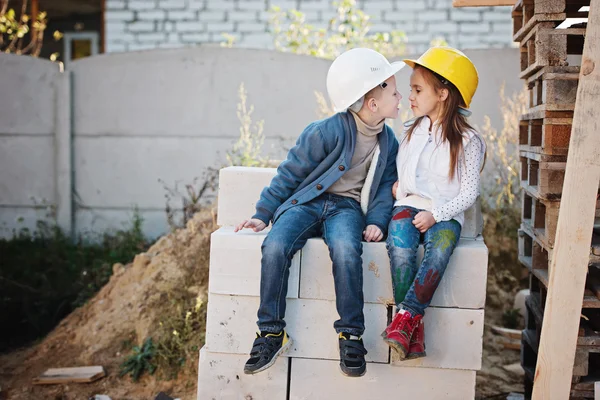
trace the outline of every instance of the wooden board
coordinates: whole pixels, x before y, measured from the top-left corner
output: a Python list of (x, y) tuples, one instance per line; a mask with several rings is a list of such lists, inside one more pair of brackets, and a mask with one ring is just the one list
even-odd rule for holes
[(600, 45), (600, 2), (596, 1), (591, 4), (584, 47), (571, 136), (555, 242), (555, 250), (550, 263), (549, 288), (545, 308), (533, 388), (532, 400), (556, 400), (569, 398), (579, 328), (579, 323), (589, 259), (589, 251), (592, 235), (598, 184), (600, 180), (600, 142), (596, 136), (600, 128), (600, 122), (597, 118), (600, 112)]
[(74, 383), (83, 383), (92, 382), (101, 378), (106, 375), (104, 368), (101, 366), (91, 366), (89, 367), (57, 368), (52, 368), (47, 370), (41, 375), (33, 380), (33, 384), (51, 384)]

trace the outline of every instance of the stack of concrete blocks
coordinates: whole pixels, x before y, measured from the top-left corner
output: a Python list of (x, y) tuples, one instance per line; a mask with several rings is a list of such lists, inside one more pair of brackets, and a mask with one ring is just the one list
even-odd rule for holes
[(360, 378), (343, 377), (339, 369), (338, 340), (332, 325), (337, 316), (331, 263), (326, 245), (321, 238), (310, 239), (302, 250), (295, 255), (291, 267), (287, 297), (286, 328), (293, 339), (293, 345), (270, 369), (255, 375), (244, 375), (243, 368), (255, 337), (259, 296), (261, 245), (268, 230), (258, 233), (243, 231), (234, 234), (233, 226), (252, 215), (261, 190), (268, 185), (275, 173), (275, 169), (231, 167), (221, 170), (218, 203), (218, 224), (222, 227), (213, 233), (211, 243), (209, 289), (206, 344), (200, 352), (198, 400), (231, 400), (370, 399), (473, 399), (475, 395), (475, 373), (481, 366), (488, 251), (481, 236), (481, 212), (475, 208), (468, 211), (462, 237), (424, 319), (427, 357), (400, 362), (380, 336), (394, 312), (391, 276), (385, 243), (363, 243), (365, 315), (366, 330), (363, 337), (367, 351), (367, 374)]

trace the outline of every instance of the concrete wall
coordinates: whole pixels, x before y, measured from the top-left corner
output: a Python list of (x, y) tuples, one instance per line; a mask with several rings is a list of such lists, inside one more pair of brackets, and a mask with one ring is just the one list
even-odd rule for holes
[[(325, 28), (331, 18), (336, 17), (336, 10), (333, 4), (334, 0), (106, 0), (105, 27), (107, 52), (116, 52), (163, 48), (183, 47), (200, 43), (224, 41), (222, 33), (233, 34), (236, 38), (236, 44), (241, 47), (268, 48), (273, 47), (273, 39), (268, 31), (269, 11), (272, 6), (280, 6), (283, 10), (296, 9), (305, 14), (306, 22), (318, 28)], [(408, 52), (422, 52), (428, 47), (432, 39), (444, 37), (450, 45), (464, 49), (511, 47), (512, 39), (511, 7), (485, 7), (458, 9), (452, 8), (452, 0), (358, 0), (357, 6), (372, 18), (371, 32), (388, 32), (397, 29), (407, 34)]]
[(59, 168), (59, 161), (63, 161), (64, 154), (58, 147), (63, 143), (65, 131), (64, 118), (68, 100), (63, 78), (58, 65), (49, 61), (0, 53), (0, 86), (2, 93), (0, 102), (0, 235), (7, 235), (14, 229), (34, 229), (38, 220), (46, 220), (51, 214), (53, 219), (55, 213), (61, 223), (65, 221), (65, 212), (69, 212), (67, 203), (59, 211), (56, 206), (64, 199), (58, 189), (64, 189), (65, 179), (69, 179), (64, 169)]
[[(158, 236), (166, 230), (165, 191), (159, 179), (170, 187), (187, 184), (203, 174), (208, 167), (217, 167), (227, 164), (225, 154), (239, 136), (239, 122), (237, 118), (238, 90), (240, 83), (244, 83), (248, 93), (248, 105), (254, 105), (253, 120), (265, 120), (264, 130), (266, 137), (264, 152), (280, 160), (307, 123), (317, 118), (314, 90), (325, 92), (325, 79), (329, 61), (263, 50), (229, 49), (207, 45), (194, 48), (103, 55), (75, 61), (67, 73), (61, 73), (56, 64), (25, 57), (0, 54), (0, 87), (12, 95), (0, 97), (0, 214), (3, 229), (0, 234), (9, 235), (18, 216), (24, 216), (31, 227), (45, 210), (34, 206), (44, 200), (57, 208), (60, 225), (66, 228), (73, 227), (77, 233), (121, 227), (131, 218), (133, 206), (138, 206), (145, 220), (145, 231), (150, 236)], [(504, 81), (509, 94), (521, 88), (518, 78), (518, 49), (468, 51), (480, 71), (481, 83), (473, 105), (473, 123), (481, 124), (484, 115), (490, 115), (496, 126), (500, 126), (498, 89)], [(398, 74), (398, 85), (406, 101), (410, 70), (406, 68)]]

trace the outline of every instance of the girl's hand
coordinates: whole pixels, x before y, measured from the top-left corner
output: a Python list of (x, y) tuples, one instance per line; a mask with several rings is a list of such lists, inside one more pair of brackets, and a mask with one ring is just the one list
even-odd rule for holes
[(429, 228), (433, 226), (436, 222), (431, 212), (427, 211), (422, 211), (417, 214), (413, 220), (413, 223), (418, 230), (422, 233), (425, 233)]
[(379, 228), (375, 225), (368, 225), (363, 233), (363, 234), (365, 241), (370, 242), (378, 242), (382, 240), (383, 238), (383, 234)]
[(392, 194), (394, 199), (396, 199), (396, 195), (399, 182), (400, 181), (396, 181), (393, 186), (392, 189)]
[(259, 232), (266, 228), (266, 224), (262, 221), (258, 219), (248, 219), (250, 220), (245, 220), (234, 228), (234, 232), (237, 232), (245, 228), (248, 228), (253, 229), (254, 232)]

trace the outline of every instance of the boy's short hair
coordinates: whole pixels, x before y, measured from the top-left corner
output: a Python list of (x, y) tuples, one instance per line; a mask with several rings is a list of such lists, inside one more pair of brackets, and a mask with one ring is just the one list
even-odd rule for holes
[(349, 105), (348, 109), (356, 113), (358, 113), (362, 108), (366, 100), (377, 97), (376, 93), (380, 93), (381, 86), (379, 85), (372, 89), (350, 106)]

